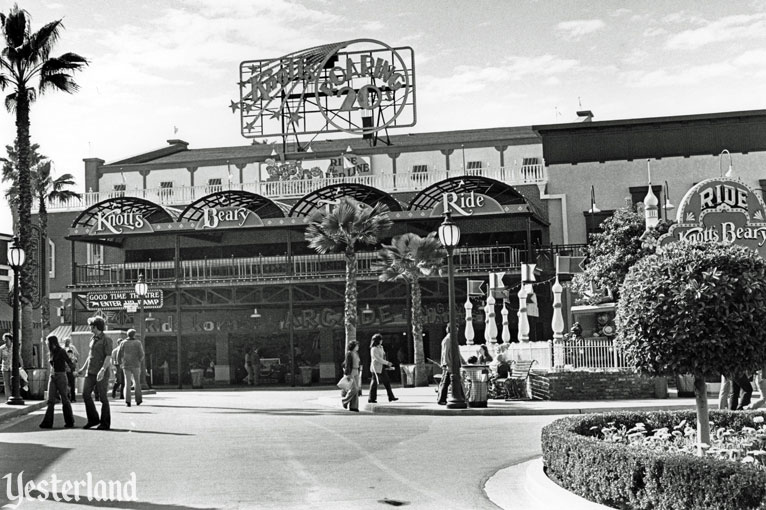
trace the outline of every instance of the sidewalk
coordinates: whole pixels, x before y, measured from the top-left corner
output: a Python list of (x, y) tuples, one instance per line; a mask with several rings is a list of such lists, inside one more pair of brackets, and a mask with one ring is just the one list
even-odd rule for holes
[(48, 403), (44, 400), (25, 400), (24, 405), (7, 405), (4, 400), (0, 405), (0, 422), (36, 411), (36, 410), (44, 408)]
[[(435, 386), (402, 388), (394, 385), (393, 390), (399, 401), (388, 403), (384, 391), (379, 393), (377, 404), (368, 404), (366, 396), (367, 388), (363, 389), (365, 396), (360, 397), (360, 410), (376, 414), (447, 415), (485, 415), (489, 416), (508, 415), (546, 415), (579, 414), (610, 411), (616, 409), (638, 411), (695, 409), (695, 398), (677, 398), (675, 390), (671, 389), (669, 398), (663, 399), (570, 401), (516, 400), (489, 399), (485, 408), (449, 409), (436, 403)], [(319, 398), (317, 403), (329, 407), (341, 408), (340, 390)], [(709, 394), (709, 409), (718, 409), (718, 398)]]

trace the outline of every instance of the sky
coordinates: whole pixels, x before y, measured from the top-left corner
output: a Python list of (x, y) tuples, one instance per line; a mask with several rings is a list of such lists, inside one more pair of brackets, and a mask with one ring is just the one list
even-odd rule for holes
[[(575, 121), (577, 110), (592, 110), (595, 121), (759, 109), (766, 106), (766, 1), (648, 0), (638, 2), (575, 0), (152, 0), (25, 0), (17, 3), (31, 14), (33, 31), (50, 21), (63, 19), (64, 28), (52, 54), (75, 52), (89, 60), (89, 66), (75, 77), (81, 88), (75, 95), (58, 92), (41, 95), (32, 107), (31, 139), (53, 163), (54, 175), (73, 174), (82, 192), (84, 158), (96, 157), (110, 162), (168, 145), (166, 139), (181, 138), (192, 148), (236, 146), (252, 143), (240, 134), (239, 117), (228, 106), (238, 95), (239, 65), (241, 61), (277, 57), (317, 45), (363, 38), (376, 39), (393, 47), (410, 46), (414, 51), (417, 92), (417, 125), (390, 132), (394, 134), (555, 123)], [(11, 145), (16, 135), (13, 115), (0, 109), (0, 144)], [(0, 232), (11, 233), (10, 209), (0, 198)], [(1, 0), (0, 9), (7, 14), (14, 2)]]

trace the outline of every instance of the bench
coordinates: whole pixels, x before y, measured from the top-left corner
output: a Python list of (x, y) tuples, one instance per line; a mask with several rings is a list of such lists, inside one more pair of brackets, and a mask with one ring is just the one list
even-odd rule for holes
[(527, 382), (533, 364), (536, 363), (536, 359), (529, 361), (517, 361), (513, 363), (510, 375), (504, 382), (505, 389), (508, 396), (506, 400), (527, 398)]

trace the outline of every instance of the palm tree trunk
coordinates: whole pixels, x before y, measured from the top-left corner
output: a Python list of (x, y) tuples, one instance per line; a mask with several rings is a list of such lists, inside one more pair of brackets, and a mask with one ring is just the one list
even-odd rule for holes
[(50, 329), (50, 305), (48, 293), (48, 283), (49, 277), (48, 258), (47, 254), (48, 248), (47, 223), (47, 209), (45, 203), (45, 193), (43, 189), (43, 193), (38, 193), (39, 204), (38, 215), (39, 224), (41, 232), (40, 252), (40, 262), (39, 267), (42, 274), (39, 280), (41, 284), (40, 294), (41, 298), (41, 338), (46, 338)]
[(345, 252), (346, 260), (345, 304), (344, 313), (345, 341), (346, 352), (348, 348), (349, 342), (356, 339), (357, 313), (357, 301), (358, 301), (356, 280), (357, 274), (357, 259), (353, 247), (348, 247)]
[[(26, 253), (30, 253), (32, 232), (31, 225), (31, 214), (32, 196), (30, 180), (29, 158), (30, 144), (30, 124), (29, 111), (30, 107), (27, 92), (23, 86), (17, 89), (16, 118), (16, 126), (18, 153), (18, 188), (19, 192), (18, 205), (18, 221), (17, 230), (21, 247)], [(30, 264), (23, 264), (18, 283), (20, 291), (22, 304), (21, 325), (22, 332), (21, 345), (22, 366), (32, 367), (32, 346), (34, 341), (31, 309), (33, 277), (30, 270)]]
[(422, 329), (423, 321), (421, 303), (422, 305), (422, 295), (419, 280), (416, 276), (410, 284), (412, 324), (414, 360), (415, 366), (415, 386), (428, 386), (428, 379), (426, 371)]

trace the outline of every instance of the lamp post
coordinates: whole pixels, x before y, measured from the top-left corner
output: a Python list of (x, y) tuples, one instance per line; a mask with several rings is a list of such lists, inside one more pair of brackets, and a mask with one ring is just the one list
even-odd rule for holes
[(461, 377), (461, 365), (457, 334), (455, 311), (455, 292), (454, 275), (453, 254), (454, 248), (458, 245), (460, 237), (460, 228), (451, 220), (451, 214), (445, 203), (444, 220), (438, 229), (440, 241), (447, 251), (448, 255), (447, 259), (448, 265), (449, 326), (451, 357), (451, 364), (450, 371), (452, 375), (452, 391), (451, 398), (447, 404), (448, 408), (460, 409), (467, 408)]
[(24, 401), (20, 395), (20, 347), (19, 324), (19, 298), (20, 294), (19, 283), (19, 273), (25, 261), (25, 254), (23, 249), (19, 246), (18, 237), (15, 235), (7, 253), (8, 262), (14, 272), (13, 312), (12, 325), (13, 329), (12, 336), (12, 370), (11, 379), (12, 395), (7, 400), (7, 404), (12, 405), (24, 405)]
[[(146, 346), (144, 336), (145, 325), (144, 322), (144, 299), (148, 292), (148, 285), (145, 283), (143, 274), (139, 274), (138, 281), (135, 285), (134, 290), (139, 299), (140, 322), (139, 325), (140, 326), (139, 337), (145, 352), (146, 352)], [(140, 379), (136, 384), (140, 384), (142, 390), (148, 389), (146, 382), (146, 373), (145, 358), (141, 361), (140, 374), (141, 374)], [(178, 376), (180, 381), (181, 376), (180, 372)]]

